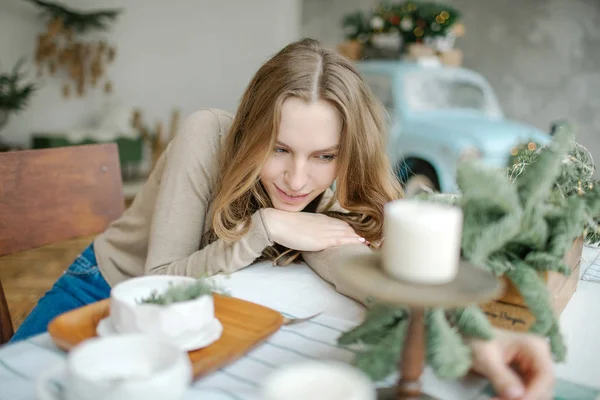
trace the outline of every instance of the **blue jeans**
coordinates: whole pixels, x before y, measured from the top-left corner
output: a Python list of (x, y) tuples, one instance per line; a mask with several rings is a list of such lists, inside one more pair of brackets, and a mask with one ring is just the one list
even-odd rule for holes
[(9, 342), (13, 342), (25, 339), (31, 336), (45, 332), (49, 323), (58, 315), (74, 309), (109, 297), (111, 288), (100, 273), (92, 244), (90, 244), (75, 260), (72, 264), (55, 283), (51, 289), (40, 299), (35, 307), (20, 326)]

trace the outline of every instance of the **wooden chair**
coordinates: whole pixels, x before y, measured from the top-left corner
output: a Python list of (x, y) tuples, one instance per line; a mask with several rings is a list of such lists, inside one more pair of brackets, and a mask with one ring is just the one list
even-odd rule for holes
[[(31, 249), (55, 242), (98, 233), (106, 229), (109, 223), (121, 215), (124, 209), (121, 175), (117, 146), (112, 144), (103, 144), (0, 153), (0, 256)], [(7, 342), (14, 332), (5, 295), (0, 281), (0, 344)]]

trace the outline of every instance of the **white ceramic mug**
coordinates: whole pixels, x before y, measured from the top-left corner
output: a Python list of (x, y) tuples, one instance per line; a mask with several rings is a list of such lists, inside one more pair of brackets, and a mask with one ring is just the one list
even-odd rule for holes
[(351, 365), (339, 362), (325, 361), (309, 361), (287, 365), (277, 370), (267, 377), (262, 386), (262, 397), (266, 400), (376, 400), (376, 389), (370, 379), (361, 371)]
[[(39, 378), (37, 386), (37, 392), (39, 400), (181, 400), (192, 379), (192, 367), (187, 353), (178, 349), (175, 345), (146, 336), (137, 335), (122, 335), (105, 338), (94, 338), (85, 341), (70, 351), (62, 370), (54, 368)], [(62, 384), (60, 397), (52, 392), (50, 384), (53, 380)]]

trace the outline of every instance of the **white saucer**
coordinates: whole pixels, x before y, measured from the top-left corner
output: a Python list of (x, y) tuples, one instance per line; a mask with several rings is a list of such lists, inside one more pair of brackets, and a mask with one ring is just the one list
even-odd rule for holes
[[(186, 335), (178, 338), (174, 338), (173, 342), (176, 346), (185, 351), (191, 351), (206, 347), (218, 340), (222, 336), (223, 327), (218, 319), (214, 318), (202, 333), (190, 335)], [(99, 322), (96, 328), (96, 332), (99, 336), (103, 337), (120, 334), (114, 329), (109, 316)]]
[(66, 371), (66, 361), (62, 360), (59, 364), (51, 367), (43, 372), (36, 381), (36, 400), (64, 400), (63, 389), (64, 382)]

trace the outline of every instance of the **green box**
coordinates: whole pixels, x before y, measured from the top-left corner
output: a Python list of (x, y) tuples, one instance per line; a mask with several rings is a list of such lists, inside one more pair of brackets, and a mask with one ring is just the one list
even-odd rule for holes
[(32, 135), (31, 142), (32, 148), (37, 149), (61, 147), (80, 145), (104, 143), (117, 143), (120, 162), (122, 166), (131, 165), (139, 165), (143, 160), (143, 154), (144, 142), (141, 135), (137, 138), (133, 139), (128, 137), (122, 137), (109, 141), (98, 141), (93, 139), (87, 138), (80, 141), (70, 141), (66, 135), (58, 133), (36, 133)]

